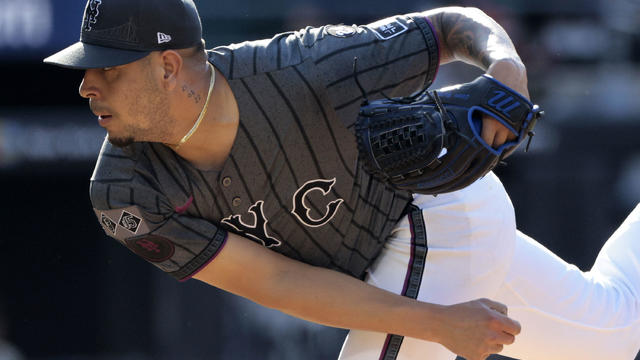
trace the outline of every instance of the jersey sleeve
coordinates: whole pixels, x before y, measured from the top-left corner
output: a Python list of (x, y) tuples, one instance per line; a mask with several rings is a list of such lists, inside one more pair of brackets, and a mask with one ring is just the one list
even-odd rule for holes
[[(433, 26), (423, 14), (414, 13), (389, 17), (367, 25), (328, 25), (317, 28), (308, 28), (301, 33), (302, 48), (313, 58), (317, 68), (325, 80), (325, 84), (334, 107), (340, 115), (341, 110), (350, 109), (350, 117), (358, 108), (364, 97), (355, 80), (356, 76), (370, 99), (382, 97), (382, 92), (390, 97), (408, 95), (430, 85), (434, 81), (439, 65), (439, 46)], [(357, 66), (354, 72), (354, 60), (357, 56)]]
[(136, 153), (141, 144), (133, 144), (127, 151), (113, 147), (105, 139), (91, 182), (90, 195), (94, 211), (105, 233), (139, 256), (180, 281), (187, 280), (214, 259), (224, 245), (228, 233), (216, 224), (206, 220), (181, 214), (179, 209), (173, 207), (154, 176), (152, 168), (144, 164)]

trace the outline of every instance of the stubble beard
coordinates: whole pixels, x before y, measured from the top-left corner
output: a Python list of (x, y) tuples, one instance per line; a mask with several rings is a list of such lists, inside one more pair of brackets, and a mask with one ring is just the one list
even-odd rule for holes
[(121, 136), (108, 134), (108, 141), (113, 145), (117, 147), (125, 147), (130, 145), (135, 142), (152, 142), (169, 143), (171, 127), (175, 123), (170, 114), (169, 96), (152, 81), (150, 74), (149, 75), (143, 83), (141, 87), (135, 91), (129, 97), (129, 104), (126, 111), (129, 119), (136, 119), (135, 122), (126, 124)]
[(131, 136), (125, 137), (113, 137), (110, 135), (108, 135), (107, 140), (114, 146), (119, 148), (123, 148), (128, 146), (134, 143), (135, 139)]

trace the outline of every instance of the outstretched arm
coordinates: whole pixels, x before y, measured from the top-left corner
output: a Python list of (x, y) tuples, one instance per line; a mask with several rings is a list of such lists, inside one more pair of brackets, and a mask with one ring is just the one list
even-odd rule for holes
[[(506, 31), (496, 22), (482, 11), (476, 8), (446, 7), (432, 10), (424, 13), (434, 26), (440, 45), (440, 63), (444, 64), (457, 60), (476, 66), (484, 70), (488, 74), (520, 93), (527, 98), (529, 98), (526, 69)], [(487, 143), (496, 147), (502, 144), (508, 139), (512, 139), (516, 137), (496, 120), (486, 117), (483, 123), (483, 129), (482, 136)]]
[(417, 301), (376, 288), (356, 279), (335, 271), (309, 265), (290, 259), (230, 232), (227, 243), (215, 260), (195, 275), (197, 279), (268, 307), (314, 322), (336, 327), (366, 330), (403, 335), (441, 343), (469, 360), (482, 359), (491, 353), (499, 352), (504, 344), (511, 344), (520, 330), (518, 323), (507, 317), (504, 305), (485, 299), (449, 306), (436, 305)]

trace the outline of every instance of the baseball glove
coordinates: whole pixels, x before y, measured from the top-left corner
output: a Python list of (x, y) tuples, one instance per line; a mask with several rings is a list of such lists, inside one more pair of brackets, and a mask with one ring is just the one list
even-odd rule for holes
[[(502, 159), (511, 154), (527, 136), (531, 140), (535, 123), (544, 114), (538, 106), (534, 105), (521, 95), (488, 75), (482, 75), (472, 82), (432, 91), (423, 91), (412, 97), (390, 98), (363, 103), (355, 127), (360, 157), (366, 170), (374, 176), (387, 182), (398, 189), (424, 194), (438, 194), (462, 189), (491, 171)], [(518, 137), (514, 140), (494, 149), (481, 138), (483, 112), (499, 121)]]

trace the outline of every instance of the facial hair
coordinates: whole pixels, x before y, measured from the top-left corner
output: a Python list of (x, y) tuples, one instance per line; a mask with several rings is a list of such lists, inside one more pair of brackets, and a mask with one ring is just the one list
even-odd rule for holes
[(150, 66), (148, 68), (148, 73), (136, 94), (132, 94), (131, 98), (136, 100), (130, 102), (126, 110), (127, 114), (130, 119), (138, 119), (137, 123), (129, 124), (125, 127), (124, 136), (112, 139), (119, 144), (129, 144), (134, 141), (168, 142), (170, 138), (170, 132), (175, 123), (170, 114), (169, 98), (165, 91), (159, 87), (153, 79)]
[(108, 135), (107, 139), (111, 144), (119, 148), (123, 148), (128, 146), (135, 142), (134, 138), (132, 136), (124, 137), (119, 137), (121, 138), (109, 136)]

